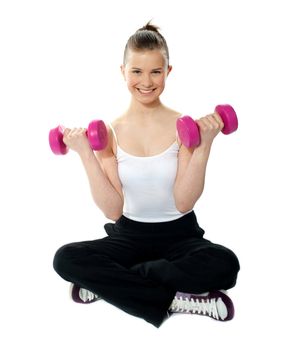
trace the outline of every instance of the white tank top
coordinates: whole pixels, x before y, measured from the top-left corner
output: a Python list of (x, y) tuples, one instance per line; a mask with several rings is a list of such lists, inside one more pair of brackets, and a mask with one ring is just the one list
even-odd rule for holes
[(175, 205), (173, 189), (177, 171), (178, 157), (179, 146), (177, 140), (166, 150), (156, 155), (144, 157), (131, 155), (126, 152), (119, 146), (116, 134), (111, 124), (109, 124), (116, 140), (117, 148), (116, 157), (118, 164), (118, 171), (124, 196), (124, 202), (123, 215), (132, 220), (144, 222), (163, 222), (175, 220), (187, 214), (179, 212)]

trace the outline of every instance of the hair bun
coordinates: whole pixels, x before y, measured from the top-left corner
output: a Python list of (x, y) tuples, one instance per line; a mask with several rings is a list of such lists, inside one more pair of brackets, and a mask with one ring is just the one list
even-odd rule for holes
[(138, 31), (143, 31), (148, 30), (146, 31), (151, 31), (159, 33), (160, 28), (158, 26), (151, 24), (151, 19), (147, 24), (140, 28)]

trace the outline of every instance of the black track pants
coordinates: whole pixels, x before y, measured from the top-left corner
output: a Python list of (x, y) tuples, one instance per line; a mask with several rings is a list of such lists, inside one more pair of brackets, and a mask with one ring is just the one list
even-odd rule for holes
[(183, 292), (198, 293), (231, 288), (235, 285), (238, 271), (240, 267), (236, 255), (230, 250), (222, 246), (211, 242), (203, 238), (204, 231), (199, 227), (194, 211), (178, 219), (168, 222), (154, 223), (144, 223), (131, 220), (123, 216), (114, 224), (110, 223), (104, 226), (108, 236), (102, 239), (68, 244), (61, 247), (57, 252), (54, 258), (54, 269), (63, 278), (97, 294), (108, 302), (130, 314), (144, 319), (158, 328), (167, 316), (167, 311), (177, 291)]

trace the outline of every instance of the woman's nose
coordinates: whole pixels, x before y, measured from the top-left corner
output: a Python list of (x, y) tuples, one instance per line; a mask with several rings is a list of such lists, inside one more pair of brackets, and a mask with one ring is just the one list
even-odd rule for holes
[(142, 81), (142, 85), (147, 88), (148, 88), (152, 87), (153, 83), (152, 82), (151, 76), (149, 75), (144, 75)]

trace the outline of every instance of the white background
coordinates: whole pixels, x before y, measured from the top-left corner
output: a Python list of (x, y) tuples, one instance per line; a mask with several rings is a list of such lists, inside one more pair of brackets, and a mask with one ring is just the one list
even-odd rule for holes
[[(168, 349), (194, 348), (225, 349), (297, 348), (297, 259), (295, 239), (297, 228), (297, 40), (298, 26), (294, 0), (243, 1), (221, 0), (165, 2), (159, 0), (139, 1), (0, 0), (0, 107), (1, 129), (0, 133), (1, 169), (0, 173), (1, 227), (0, 265), (1, 269), (0, 306), (1, 329), (0, 344), (1, 349)], [(229, 247), (238, 255), (241, 265), (237, 286), (229, 292), (235, 304), (236, 314), (233, 322), (221, 323), (204, 317), (183, 315), (171, 318), (158, 329), (140, 319), (128, 315), (103, 301), (87, 306), (74, 304), (68, 297), (68, 285), (52, 269), (53, 255), (60, 246), (69, 242), (99, 238), (105, 235), (103, 225), (107, 221), (92, 201), (86, 176), (78, 156), (71, 152), (65, 157), (53, 156), (48, 147), (48, 130), (61, 123), (70, 127), (85, 126), (93, 119), (113, 120), (128, 106), (129, 96), (119, 68), (125, 43), (129, 36), (151, 19), (160, 27), (168, 42), (173, 69), (162, 99), (166, 105), (197, 118), (212, 112), (217, 103), (231, 103), (239, 116), (239, 131), (229, 136), (219, 135), (215, 141), (208, 167), (205, 191), (195, 208), (199, 222), (206, 232), (206, 238)]]

